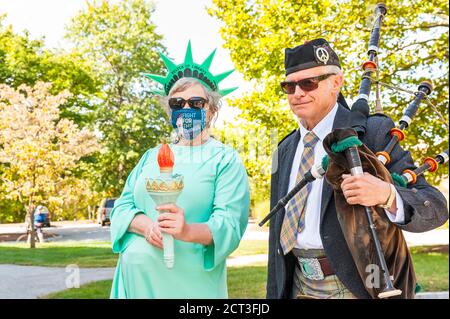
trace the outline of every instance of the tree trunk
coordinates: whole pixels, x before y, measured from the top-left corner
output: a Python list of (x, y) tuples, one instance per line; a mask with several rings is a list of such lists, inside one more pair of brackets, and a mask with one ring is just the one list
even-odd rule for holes
[(30, 230), (30, 248), (35, 248), (35, 235), (36, 233), (34, 223), (34, 211), (32, 206), (30, 205), (28, 214), (29, 212)]
[(88, 220), (91, 221), (92, 221), (94, 216), (93, 211), (93, 207), (90, 206), (92, 205), (88, 205)]

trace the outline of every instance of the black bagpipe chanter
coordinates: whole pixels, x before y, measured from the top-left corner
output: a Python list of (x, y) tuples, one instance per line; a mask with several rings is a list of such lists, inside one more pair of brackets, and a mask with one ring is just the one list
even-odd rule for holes
[(310, 169), (299, 183), (272, 208), (270, 212), (258, 225), (262, 226), (290, 201), (299, 191), (309, 183), (326, 176), (327, 181), (333, 187), (338, 220), (359, 274), (371, 298), (414, 298), (416, 287), (416, 281), (411, 257), (401, 230), (389, 220), (382, 208), (347, 204), (340, 188), (342, 174), (349, 173), (353, 176), (369, 173), (392, 184), (405, 186), (409, 182), (399, 183), (398, 180), (413, 182), (414, 177), (428, 170), (433, 171), (438, 165), (448, 161), (448, 150), (440, 154), (434, 159), (427, 158), (425, 164), (415, 170), (405, 170), (402, 175), (393, 175), (383, 166), (390, 162), (390, 154), (398, 143), (405, 138), (404, 130), (409, 126), (423, 99), (427, 97), (432, 90), (432, 82), (425, 81), (420, 84), (414, 99), (405, 110), (398, 126), (390, 130), (390, 140), (383, 150), (377, 150), (376, 155), (359, 140), (366, 132), (370, 108), (368, 102), (373, 81), (371, 75), (377, 71), (377, 56), (379, 48), (382, 21), (387, 11), (386, 5), (380, 3), (376, 5), (374, 25), (371, 32), (368, 49), (368, 60), (363, 63), (363, 73), (358, 96), (351, 109), (348, 128), (344, 129), (336, 129), (326, 137), (323, 143), (328, 155)]

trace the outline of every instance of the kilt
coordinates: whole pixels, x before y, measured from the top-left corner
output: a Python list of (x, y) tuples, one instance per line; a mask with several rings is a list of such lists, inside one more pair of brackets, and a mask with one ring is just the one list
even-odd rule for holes
[(343, 284), (335, 274), (329, 275), (320, 280), (308, 279), (304, 274), (301, 269), (299, 258), (318, 258), (325, 257), (325, 254), (324, 250), (314, 249), (303, 250), (294, 248), (293, 252), (297, 259), (292, 290), (292, 299), (356, 299), (356, 298)]

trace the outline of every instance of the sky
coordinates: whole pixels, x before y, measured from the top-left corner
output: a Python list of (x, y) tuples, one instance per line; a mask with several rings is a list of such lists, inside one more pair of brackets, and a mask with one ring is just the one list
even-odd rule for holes
[[(194, 61), (200, 63), (217, 47), (216, 55), (210, 69), (213, 74), (218, 74), (234, 68), (227, 50), (223, 49), (223, 42), (219, 32), (220, 25), (219, 21), (208, 15), (205, 8), (211, 5), (211, 0), (155, 0), (155, 11), (153, 21), (157, 27), (156, 31), (164, 36), (163, 43), (168, 50), (170, 56), (177, 64), (183, 62), (188, 40), (191, 40)], [(65, 26), (78, 11), (86, 8), (86, 0), (0, 0), (0, 14), (8, 14), (4, 23), (12, 25), (15, 32), (19, 33), (26, 29), (30, 32), (31, 37), (36, 38), (45, 37), (45, 43), (48, 48), (68, 48), (67, 42), (63, 39), (65, 32)], [(250, 85), (243, 80), (243, 76), (236, 71), (220, 83), (220, 88), (239, 86), (239, 89), (226, 96), (226, 98), (232, 98), (240, 96), (249, 89)], [(224, 120), (230, 120), (239, 113), (238, 109), (229, 107), (224, 99), (222, 109), (219, 113), (217, 125), (221, 125)]]

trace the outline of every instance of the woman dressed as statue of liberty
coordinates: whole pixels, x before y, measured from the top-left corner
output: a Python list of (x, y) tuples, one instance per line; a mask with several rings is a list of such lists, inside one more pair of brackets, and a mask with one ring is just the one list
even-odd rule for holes
[[(191, 298), (195, 299), (212, 298), (227, 298), (226, 259), (238, 246), (248, 223), (249, 203), (249, 189), (246, 171), (236, 151), (208, 135), (212, 120), (218, 113), (220, 98), (237, 88), (219, 90), (218, 83), (233, 71), (213, 76), (209, 70), (215, 51), (201, 64), (193, 63), (191, 47), (189, 42), (184, 63), (177, 65), (167, 57), (160, 54), (168, 70), (166, 77), (150, 74), (145, 75), (162, 84), (165, 90), (154, 92), (163, 95), (161, 99), (178, 134), (177, 142), (169, 145), (174, 157), (173, 173), (183, 177), (183, 188), (175, 203), (158, 205), (148, 193), (145, 182), (160, 175), (158, 156), (161, 146), (147, 150), (128, 177), (124, 188), (111, 213), (111, 235), (113, 252), (120, 254), (111, 291), (110, 298)], [(169, 268), (164, 261), (163, 244), (163, 233), (173, 236), (173, 251), (176, 260)]]

